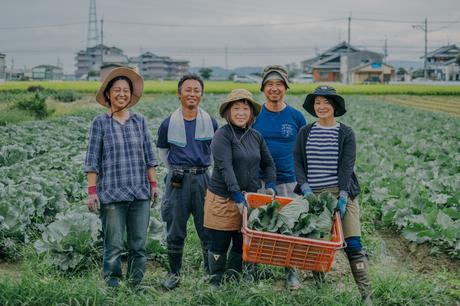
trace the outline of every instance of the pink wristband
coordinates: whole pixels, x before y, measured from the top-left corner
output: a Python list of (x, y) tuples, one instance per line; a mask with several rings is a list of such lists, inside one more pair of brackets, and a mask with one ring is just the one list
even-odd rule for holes
[(89, 195), (95, 195), (97, 193), (96, 190), (96, 186), (88, 186), (87, 191)]
[(157, 181), (150, 181), (150, 184), (151, 188), (157, 188), (158, 184), (157, 186)]

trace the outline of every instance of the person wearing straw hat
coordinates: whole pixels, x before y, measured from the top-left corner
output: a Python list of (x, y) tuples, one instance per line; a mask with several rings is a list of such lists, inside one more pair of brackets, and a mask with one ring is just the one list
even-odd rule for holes
[[(218, 129), (212, 141), (211, 146), (214, 162), (214, 167), (206, 195), (204, 218), (204, 225), (212, 239), (209, 253), (210, 283), (216, 287), (220, 287), (226, 269), (230, 275), (237, 275), (242, 272), (242, 208), (246, 204), (243, 192), (256, 192), (261, 186), (259, 176), (260, 169), (266, 178), (266, 185), (267, 193), (275, 195), (276, 172), (274, 163), (266, 144), (261, 134), (252, 128), (255, 117), (259, 114), (261, 107), (252, 97), (251, 93), (244, 89), (234, 89), (220, 106), (219, 111), (220, 116), (226, 120), (227, 124)], [(233, 245), (228, 253), (229, 244)]]
[[(332, 86), (318, 86), (313, 93), (308, 94), (303, 105), (304, 109), (313, 116), (318, 118), (318, 121), (303, 127), (298, 133), (294, 150), (295, 172), (298, 186), (302, 194), (306, 196), (312, 193), (318, 194), (324, 191), (328, 191), (338, 197), (337, 206), (341, 216), (344, 236), (347, 244), (345, 251), (350, 264), (351, 270), (364, 302), (368, 304), (372, 293), (371, 284), (368, 273), (368, 260), (361, 243), (361, 236), (359, 214), (359, 205), (357, 199), (360, 189), (354, 170), (356, 155), (356, 143), (353, 129), (335, 119), (346, 114), (345, 101)], [(322, 281), (325, 273), (314, 273), (316, 281)]]
[(88, 184), (88, 209), (93, 212), (99, 212), (102, 223), (103, 239), (103, 277), (109, 287), (118, 287), (122, 278), (121, 254), (124, 250), (124, 238), (126, 229), (128, 253), (128, 264), (126, 278), (131, 286), (138, 288), (143, 278), (146, 264), (145, 246), (149, 221), (150, 203), (155, 204), (159, 196), (155, 170), (157, 162), (153, 153), (150, 135), (145, 119), (139, 114), (128, 110), (138, 102), (143, 92), (143, 78), (131, 68), (121, 67), (112, 70), (104, 80), (96, 95), (96, 102), (107, 108), (107, 112), (96, 117), (91, 124), (84, 169), (87, 174)]
[[(302, 113), (284, 102), (287, 89), (289, 89), (288, 72), (284, 67), (277, 65), (268, 65), (263, 72), (261, 90), (264, 95), (266, 100), (254, 125), (254, 129), (258, 130), (263, 136), (267, 144), (276, 166), (277, 176), (276, 187), (280, 196), (289, 197), (295, 197), (294, 189), (296, 185), (295, 177), (293, 156), (292, 152), (298, 131), (302, 126), (306, 125), (306, 120)], [(300, 282), (294, 269), (286, 268), (286, 278), (285, 287), (291, 290), (295, 290), (300, 288)], [(261, 179), (265, 182), (265, 177)]]
[(187, 222), (191, 214), (193, 215), (195, 228), (200, 239), (203, 253), (203, 264), (205, 273), (209, 274), (208, 259), (209, 240), (203, 228), (203, 215), (204, 199), (209, 180), (209, 173), (208, 169), (211, 164), (211, 140), (218, 127), (217, 121), (199, 106), (204, 92), (204, 85), (202, 79), (196, 75), (190, 74), (182, 77), (178, 83), (177, 94), (181, 105), (167, 118), (162, 122), (158, 130), (157, 146), (159, 150), (160, 157), (168, 169), (168, 174), (165, 180), (166, 191), (162, 200), (161, 215), (167, 226), (167, 247), (169, 267), (169, 273), (163, 285), (166, 289), (171, 290), (177, 287), (181, 278), (182, 261), (184, 244), (187, 233)]

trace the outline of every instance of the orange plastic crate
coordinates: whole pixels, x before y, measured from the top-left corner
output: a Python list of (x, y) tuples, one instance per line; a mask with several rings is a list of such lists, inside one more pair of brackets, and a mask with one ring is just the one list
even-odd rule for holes
[[(243, 261), (278, 266), (291, 267), (306, 270), (329, 272), (330, 270), (337, 250), (343, 248), (344, 242), (341, 221), (338, 213), (336, 213), (331, 231), (331, 237), (330, 241), (283, 235), (275, 233), (263, 232), (250, 229), (247, 226), (248, 213), (245, 207), (243, 215), (243, 225), (242, 229), (243, 239)], [(265, 205), (272, 202), (273, 198), (269, 195), (253, 193), (246, 193), (246, 200), (249, 206), (253, 208)], [(276, 197), (275, 199), (283, 206), (288, 205), (294, 199), (285, 197)]]

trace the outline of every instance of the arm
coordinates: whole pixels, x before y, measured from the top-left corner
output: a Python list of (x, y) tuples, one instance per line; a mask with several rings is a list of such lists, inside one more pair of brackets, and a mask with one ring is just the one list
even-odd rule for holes
[(146, 121), (142, 116), (142, 120), (143, 140), (143, 144), (145, 163), (146, 161), (147, 168), (156, 167), (158, 164), (153, 152), (152, 144), (149, 130), (146, 123)]
[(266, 182), (272, 182), (276, 184), (276, 167), (275, 165), (272, 157), (266, 143), (264, 139), (260, 135), (260, 144), (261, 166)]
[(230, 138), (225, 134), (225, 130), (221, 129), (216, 132), (211, 143), (211, 147), (212, 153), (214, 160), (215, 169), (217, 169), (222, 176), (229, 192), (231, 193), (240, 191), (240, 187), (237, 181), (233, 168), (232, 143)]
[(170, 150), (170, 146), (167, 140), (168, 127), (167, 120), (163, 121), (158, 130), (157, 139), (157, 147), (159, 150), (159, 155), (160, 159), (168, 169), (170, 169), (170, 165), (168, 161), (169, 154)]
[(93, 172), (97, 174), (99, 173), (101, 163), (103, 142), (103, 135), (102, 128), (96, 118), (91, 124), (88, 139), (88, 143), (85, 161), (84, 167), (83, 169), (85, 173)]
[(342, 151), (342, 157), (340, 161), (338, 172), (339, 186), (340, 194), (343, 195), (348, 194), (348, 187), (350, 184), (351, 177), (353, 172), (356, 158), (356, 144), (354, 132), (350, 129), (348, 133), (344, 137), (342, 148), (339, 148), (339, 151)]
[(297, 183), (301, 186), (304, 186), (304, 184), (308, 184), (307, 181), (307, 174), (305, 168), (305, 160), (304, 162), (305, 155), (303, 154), (303, 150), (305, 150), (305, 143), (303, 135), (306, 131), (302, 128), (297, 135), (296, 142), (294, 146), (293, 157), (294, 155), (294, 167), (296, 179)]

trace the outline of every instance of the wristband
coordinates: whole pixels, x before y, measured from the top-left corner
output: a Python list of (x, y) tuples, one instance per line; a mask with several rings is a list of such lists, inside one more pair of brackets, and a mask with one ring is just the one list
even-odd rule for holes
[(97, 193), (96, 190), (96, 186), (88, 186), (87, 189), (88, 194), (91, 195), (95, 195)]
[(157, 185), (157, 181), (150, 181), (150, 184), (151, 188), (157, 188), (158, 184)]

